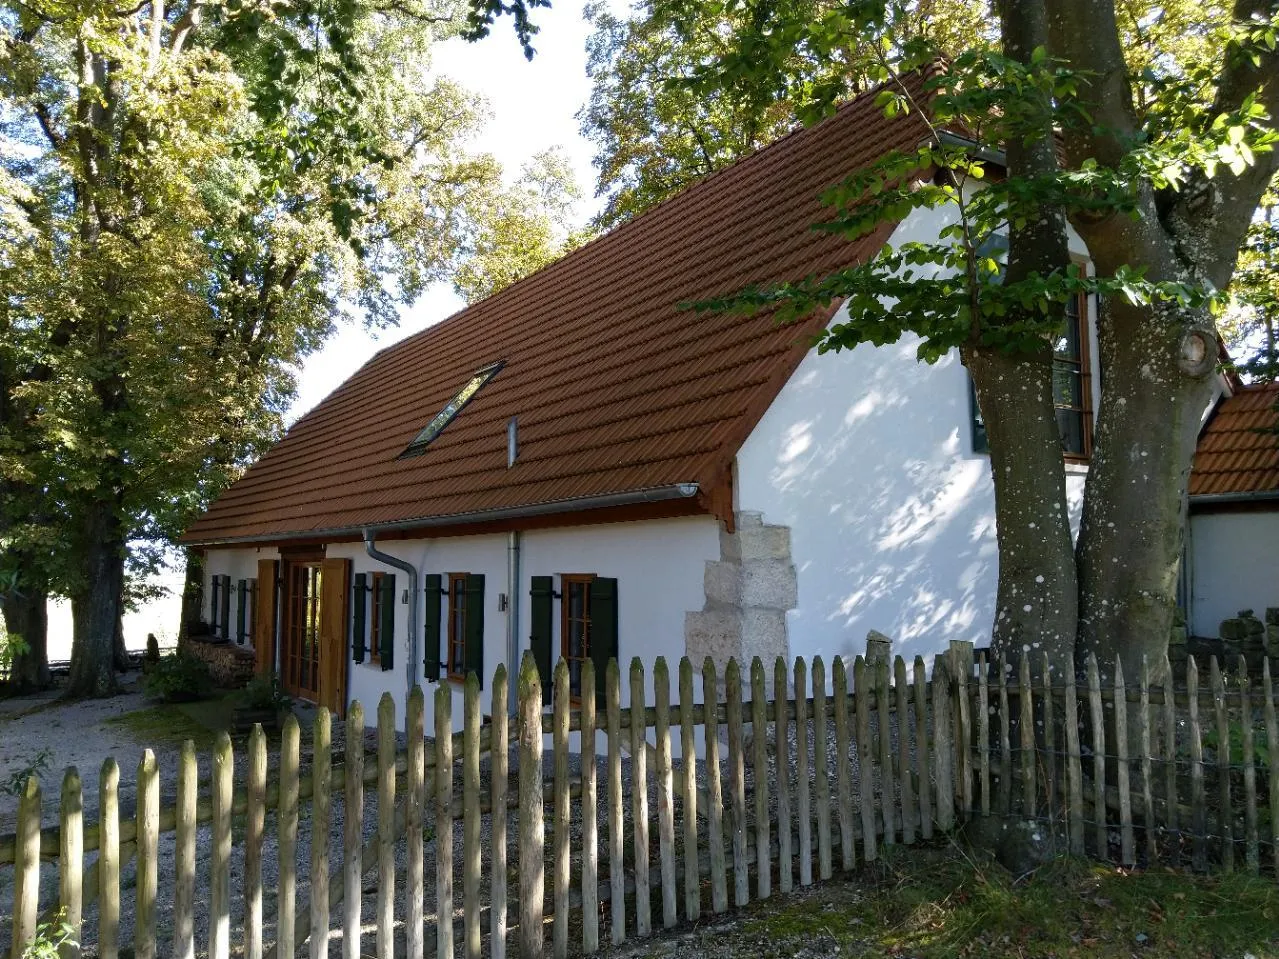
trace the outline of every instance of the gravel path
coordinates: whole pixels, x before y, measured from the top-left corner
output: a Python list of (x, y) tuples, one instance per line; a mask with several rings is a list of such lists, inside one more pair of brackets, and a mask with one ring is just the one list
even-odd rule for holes
[[(54, 750), (45, 779), (45, 824), (56, 821), (58, 771), (65, 762), (78, 765), (85, 780), (86, 822), (97, 818), (97, 769), (106, 755), (115, 755), (123, 765), (143, 748), (126, 727), (110, 725), (109, 719), (146, 704), (139, 693), (131, 692), (111, 700), (48, 706), (0, 720), (0, 779), (44, 748)], [(264, 867), (264, 942), (274, 943), (278, 871), (275, 816), (268, 815)], [(159, 939), (162, 953), (170, 942), (175, 837), (161, 836), (159, 876)], [(207, 826), (198, 833), (196, 941), (198, 953), (206, 954), (208, 942), (207, 886), (210, 834)], [(243, 821), (233, 823), (232, 886), (232, 951), (242, 950)], [(424, 851), (427, 952), (433, 952), (435, 936), (435, 884), (437, 840), (428, 809)], [(304, 806), (298, 837), (298, 905), (309, 901), (309, 865), (313, 838), (309, 806)], [(608, 880), (607, 766), (602, 759), (597, 766), (600, 801), (596, 807), (601, 882)], [(661, 925), (660, 870), (657, 866), (657, 789), (649, 762), (649, 811), (655, 924)], [(511, 928), (518, 918), (517, 826), (513, 809), (508, 817), (508, 890)], [(362, 952), (373, 954), (377, 884), (375, 872), (364, 876)], [(12, 868), (0, 867), (0, 954), (7, 951), (12, 895)], [(127, 944), (132, 938), (134, 871), (131, 863), (122, 870), (122, 917), (119, 941)], [(167, 743), (155, 748), (161, 771), (164, 803), (172, 803), (178, 743)], [(396, 845), (396, 894), (397, 938), (402, 939), (406, 910), (403, 883), (407, 843), (403, 838)], [(481, 841), (485, 867), (481, 894), (487, 955), (491, 816), (482, 816)], [(330, 871), (340, 862), (344, 817), (342, 797), (335, 794), (329, 835)], [(454, 824), (454, 921), (460, 924), (462, 905), (462, 830), (460, 821)], [(631, 763), (623, 758), (624, 820), (628, 865), (632, 858)], [(583, 809), (576, 800), (572, 805), (573, 886), (579, 885)], [(56, 863), (45, 863), (41, 870), (42, 906), (55, 901), (57, 893)], [(121, 779), (121, 816), (131, 817), (134, 809), (133, 768), (123, 768)], [(374, 835), (377, 821), (377, 797), (366, 793), (362, 828), (366, 840)], [(748, 820), (753, 819), (754, 774), (748, 737), (745, 772)], [(83, 945), (92, 956), (96, 937), (96, 907), (86, 909)], [(828, 768), (834, 805), (836, 756), (833, 722), (828, 721)], [(545, 818), (547, 850), (545, 875), (550, 883), (554, 813), (548, 806)], [(0, 831), (11, 831), (15, 801), (0, 796)], [(777, 774), (775, 755), (770, 755), (768, 774), (772, 819), (776, 816)], [(792, 791), (791, 809), (795, 809), (796, 758), (793, 737), (785, 781)], [(345, 724), (333, 723), (335, 766), (345, 751)], [(236, 741), (236, 790), (243, 787), (244, 742)], [(375, 762), (376, 732), (365, 730), (366, 765)], [(515, 796), (518, 783), (518, 757), (512, 748), (510, 760), (510, 795)], [(721, 748), (725, 804), (730, 804), (727, 749)], [(850, 766), (855, 796), (858, 772), (855, 742), (844, 760)], [(303, 770), (309, 765), (310, 723), (303, 719)], [(490, 765), (487, 757), (481, 762), (481, 789), (486, 796), (490, 789)], [(601, 904), (601, 938), (608, 940), (608, 902)], [(682, 834), (682, 802), (675, 800), (677, 846)], [(579, 914), (575, 903), (571, 941), (580, 941)], [(547, 750), (543, 781), (552, 783), (552, 758)], [(341, 931), (331, 941), (330, 955), (341, 955)], [(273, 780), (279, 757), (272, 743), (269, 780)], [(454, 773), (455, 797), (461, 797), (460, 762)], [(341, 908), (330, 917), (331, 928), (341, 929)], [(200, 756), (202, 784), (208, 775), (208, 757)], [(569, 774), (580, 776), (580, 760), (573, 756)], [(747, 823), (747, 848), (753, 850), (752, 822)], [(702, 866), (707, 864), (703, 819)], [(698, 783), (705, 784), (705, 768), (699, 768)], [(546, 907), (549, 914), (552, 900), (548, 885)], [(731, 841), (725, 843), (731, 870)], [(678, 760), (674, 782), (679, 792)]]

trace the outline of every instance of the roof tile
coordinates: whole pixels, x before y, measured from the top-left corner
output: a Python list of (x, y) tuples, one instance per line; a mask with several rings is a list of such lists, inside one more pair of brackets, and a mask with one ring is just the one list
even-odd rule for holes
[(1240, 493), (1268, 492), (1279, 490), (1279, 382), (1242, 387), (1232, 396), (1223, 399), (1201, 433), (1190, 478), (1190, 495), (1195, 496)]

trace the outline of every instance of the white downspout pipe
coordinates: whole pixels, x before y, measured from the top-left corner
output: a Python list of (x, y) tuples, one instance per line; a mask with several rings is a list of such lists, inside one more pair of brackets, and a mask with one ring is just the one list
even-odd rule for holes
[(408, 629), (409, 636), (408, 655), (406, 665), (406, 705), (416, 685), (416, 664), (419, 654), (417, 617), (418, 571), (412, 564), (377, 549), (374, 544), (376, 535), (374, 530), (366, 528), (362, 532), (367, 555), (375, 560), (403, 571), (408, 574), (410, 582), (409, 591)]

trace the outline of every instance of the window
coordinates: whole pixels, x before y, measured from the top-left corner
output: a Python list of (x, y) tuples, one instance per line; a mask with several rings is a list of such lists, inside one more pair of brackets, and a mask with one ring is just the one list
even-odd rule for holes
[[(1087, 311), (1085, 295), (1079, 295), (1067, 303), (1064, 329), (1054, 342), (1053, 381), (1054, 404), (1063, 450), (1067, 459), (1078, 462), (1087, 460), (1091, 456), (1093, 415)], [(968, 381), (969, 402), (973, 453), (989, 453), (989, 446), (986, 427), (979, 408), (971, 376)]]
[(1089, 366), (1088, 331), (1086, 301), (1082, 295), (1072, 298), (1067, 304), (1065, 326), (1054, 345), (1053, 380), (1054, 401), (1063, 448), (1069, 459), (1086, 459), (1091, 455), (1092, 437), (1091, 381)]
[(373, 598), (373, 614), (370, 618), (369, 663), (376, 665), (381, 665), (381, 611), (384, 585), (384, 573), (376, 572), (370, 575), (370, 594)]
[(504, 361), (498, 361), (477, 371), (469, 381), (419, 433), (401, 454), (399, 458), (407, 458), (422, 455), (428, 446), (474, 397), (504, 366)]
[(447, 666), (448, 676), (452, 679), (464, 681), (467, 673), (468, 603), (468, 575), (461, 573), (449, 574), (447, 636), (448, 651)]
[(571, 695), (578, 698), (581, 693), (582, 664), (591, 656), (591, 596), (595, 575), (585, 574), (566, 574), (561, 577), (562, 602), (561, 657), (568, 663)]

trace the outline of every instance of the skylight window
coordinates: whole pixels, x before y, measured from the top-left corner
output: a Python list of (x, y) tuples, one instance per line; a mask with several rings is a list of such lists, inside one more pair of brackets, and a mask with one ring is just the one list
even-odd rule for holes
[(464, 387), (456, 393), (444, 407), (417, 435), (399, 457), (406, 458), (422, 455), (430, 443), (436, 438), (474, 397), (505, 366), (505, 361), (498, 361), (477, 371)]

